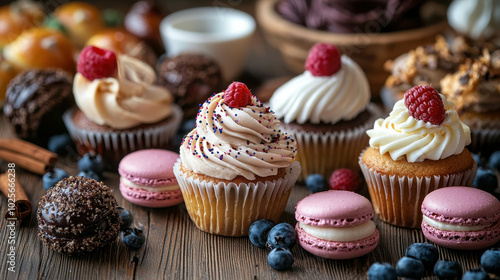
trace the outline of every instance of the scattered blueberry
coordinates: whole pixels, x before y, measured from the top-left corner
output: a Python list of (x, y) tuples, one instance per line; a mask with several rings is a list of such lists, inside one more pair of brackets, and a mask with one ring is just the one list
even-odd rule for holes
[(97, 181), (100, 181), (100, 179), (98, 175), (93, 171), (89, 170), (90, 171), (81, 171), (76, 175), (79, 176), (93, 179)]
[(462, 280), (490, 280), (490, 279), (489, 275), (485, 272), (480, 269), (482, 268), (476, 268), (465, 272), (462, 278)]
[(269, 232), (266, 244), (266, 248), (270, 250), (277, 248), (285, 248), (289, 250), (293, 248), (297, 241), (297, 237), (296, 233), (294, 229), (290, 224), (286, 223), (280, 223), (272, 228)]
[(377, 262), (372, 264), (368, 270), (367, 275), (369, 280), (397, 280), (397, 273), (395, 268), (390, 264), (386, 262), (382, 263)]
[(125, 245), (132, 249), (138, 249), (142, 247), (145, 242), (145, 236), (144, 236), (142, 231), (138, 229), (134, 228), (128, 228), (127, 230), (121, 231), (120, 236)]
[(104, 163), (102, 158), (101, 155), (97, 154), (90, 153), (86, 153), (78, 162), (78, 169), (81, 171), (93, 171), (98, 174), (102, 173), (104, 169)]
[(424, 265), (425, 269), (431, 271), (439, 257), (438, 251), (433, 245), (426, 243), (414, 243), (409, 246), (406, 250), (405, 255), (416, 259), (421, 261)]
[(498, 183), (496, 175), (493, 170), (479, 168), (477, 171), (477, 174), (475, 178), (473, 183), (473, 187), (486, 191), (490, 193), (494, 193), (498, 185)]
[(54, 186), (56, 183), (65, 178), (68, 177), (68, 173), (65, 171), (61, 169), (57, 168), (53, 168), (52, 170), (44, 174), (42, 179), (44, 188), (47, 190)]
[(327, 186), (327, 183), (325, 179), (321, 174), (313, 173), (308, 176), (307, 177), (305, 183), (307, 188), (313, 193), (321, 192), (322, 191), (326, 190)]
[(48, 143), (48, 149), (53, 152), (57, 154), (61, 155), (67, 152), (69, 147), (73, 144), (72, 140), (68, 133), (63, 133), (65, 134), (54, 135), (49, 138)]
[(289, 269), (293, 264), (294, 260), (293, 256), (290, 251), (284, 248), (274, 248), (269, 254), (267, 259), (269, 264), (273, 269), (281, 271)]
[(121, 231), (123, 231), (127, 229), (132, 225), (133, 221), (133, 217), (131, 213), (126, 209), (122, 207), (119, 206), (115, 208), (118, 210), (122, 224), (120, 228)]
[(268, 219), (262, 219), (254, 222), (250, 225), (249, 232), (249, 238), (252, 243), (256, 246), (261, 248), (265, 248), (266, 246), (266, 240), (267, 242), (269, 231), (277, 224), (273, 221)]
[(493, 170), (500, 171), (500, 151), (494, 151), (496, 152), (492, 153), (489, 159), (489, 167)]
[(477, 164), (478, 169), (479, 167), (484, 168), (485, 166), (484, 162), (482, 161), (480, 156), (477, 154), (472, 154), (473, 157)]
[(194, 119), (189, 119), (184, 121), (181, 126), (181, 131), (186, 133), (183, 134), (186, 134), (195, 128), (196, 124), (196, 119), (192, 118)]
[(462, 275), (462, 268), (460, 264), (458, 262), (454, 261), (440, 260), (435, 264), (433, 272), (436, 277), (441, 280), (460, 280)]
[(481, 257), (481, 265), (484, 271), (500, 276), (500, 248), (491, 248), (493, 249), (486, 250)]
[(423, 263), (419, 260), (411, 257), (405, 256), (398, 261), (396, 268), (399, 277), (405, 277), (411, 279), (419, 279), (424, 276), (424, 271), (425, 271)]

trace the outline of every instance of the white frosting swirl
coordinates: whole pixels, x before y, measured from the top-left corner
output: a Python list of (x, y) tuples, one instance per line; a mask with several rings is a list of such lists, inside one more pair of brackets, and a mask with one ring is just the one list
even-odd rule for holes
[(293, 161), (296, 154), (296, 144), (293, 138), (279, 129), (279, 121), (274, 114), (259, 101), (256, 97), (252, 96), (252, 104), (245, 107), (235, 108), (228, 106), (223, 99), (223, 93), (217, 93), (207, 100), (200, 109), (197, 119), (197, 126), (185, 138), (180, 149), (180, 155), (183, 166), (187, 169), (196, 173), (227, 180), (231, 180), (240, 175), (249, 180), (254, 180), (256, 176), (265, 177), (276, 175), (279, 168), (288, 167)]
[(450, 5), (448, 9), (448, 21), (452, 28), (459, 32), (467, 35), (473, 39), (486, 38), (500, 35), (500, 1), (496, 0), (455, 0)]
[(427, 159), (434, 160), (443, 159), (456, 154), (460, 154), (466, 145), (470, 144), (471, 140), (469, 127), (461, 122), (456, 111), (453, 103), (440, 94), (446, 111), (445, 118), (442, 124), (436, 125), (420, 120), (413, 118), (404, 104), (404, 99), (400, 100), (395, 104), (391, 113), (386, 119), (379, 119), (375, 121), (374, 128), (366, 131), (370, 138), (369, 143), (371, 147), (379, 149), (381, 154), (389, 153), (392, 159), (396, 161), (404, 156), (406, 156), (408, 162), (421, 162)]
[(107, 125), (116, 129), (127, 129), (141, 124), (154, 123), (166, 118), (171, 114), (173, 98), (169, 91), (161, 87), (153, 85), (156, 79), (156, 75), (154, 71), (150, 66), (139, 60), (125, 55), (120, 55), (117, 57), (118, 67), (117, 76), (98, 79), (90, 81), (81, 74), (77, 73), (74, 79), (73, 90), (76, 103), (88, 119), (99, 125)]
[(363, 71), (355, 62), (343, 54), (341, 58), (342, 65), (341, 69), (336, 73), (330, 76), (313, 76), (309, 70), (294, 78), (277, 89), (270, 100), (270, 105), (272, 109), (280, 119), (283, 119), (285, 123), (290, 123), (294, 121), (300, 124), (308, 123), (319, 124), (320, 122), (333, 124), (343, 120), (350, 120), (354, 118), (365, 109), (370, 99), (370, 90), (367, 78)]

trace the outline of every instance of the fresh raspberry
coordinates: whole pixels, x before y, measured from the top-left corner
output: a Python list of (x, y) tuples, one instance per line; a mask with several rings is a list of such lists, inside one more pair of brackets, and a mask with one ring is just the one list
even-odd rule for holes
[(224, 101), (230, 106), (236, 108), (240, 107), (244, 107), (252, 103), (252, 98), (251, 100), (252, 95), (250, 91), (244, 83), (238, 82), (232, 82), (224, 92)]
[(78, 64), (77, 68), (78, 72), (82, 74), (86, 78), (91, 81), (96, 79), (108, 77), (112, 76), (115, 72), (117, 68), (117, 60), (116, 56), (114, 52), (109, 50), (103, 49), (93, 46), (86, 46), (81, 52), (78, 60)]
[(358, 174), (351, 170), (346, 168), (340, 168), (342, 169), (338, 169), (333, 172), (330, 178), (330, 189), (333, 190), (341, 190), (356, 191), (359, 187), (359, 181)]
[(311, 72), (315, 76), (330, 76), (334, 74), (340, 70), (341, 66), (341, 54), (339, 50), (336, 46), (328, 44), (323, 43), (319, 43), (314, 45), (310, 51), (307, 58), (305, 68)]
[(421, 86), (416, 86), (406, 91), (404, 95), (404, 104), (408, 109), (410, 115), (416, 119), (425, 121), (435, 125), (440, 125), (444, 121), (445, 117), (445, 111), (443, 102), (438, 92), (432, 87), (428, 85), (419, 85)]

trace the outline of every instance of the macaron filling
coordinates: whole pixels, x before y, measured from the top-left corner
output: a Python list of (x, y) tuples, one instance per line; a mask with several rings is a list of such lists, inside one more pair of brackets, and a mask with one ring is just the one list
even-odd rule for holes
[(172, 184), (158, 185), (154, 187), (147, 186), (140, 184), (135, 183), (123, 177), (120, 178), (121, 183), (130, 188), (135, 189), (143, 190), (151, 192), (161, 192), (178, 190), (180, 185), (176, 184)]
[(477, 225), (458, 225), (444, 222), (440, 221), (434, 220), (426, 216), (423, 216), (423, 221), (424, 221), (430, 226), (440, 230), (449, 231), (477, 231), (482, 230), (491, 226), (493, 224), (487, 223), (489, 224)]
[(361, 240), (370, 236), (374, 234), (376, 229), (374, 222), (370, 220), (368, 220), (360, 224), (350, 227), (320, 227), (306, 224), (299, 222), (299, 227), (301, 228), (308, 234), (319, 239), (330, 241), (341, 242), (347, 242)]

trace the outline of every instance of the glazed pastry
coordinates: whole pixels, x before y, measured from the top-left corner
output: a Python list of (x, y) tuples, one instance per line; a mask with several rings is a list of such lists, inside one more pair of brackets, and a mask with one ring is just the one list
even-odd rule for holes
[(18, 70), (42, 69), (51, 68), (60, 68), (72, 74), (76, 70), (74, 59), (75, 49), (71, 41), (64, 35), (58, 31), (42, 27), (36, 27), (28, 30), (22, 33), (17, 39), (6, 46), (3, 51), (5, 59)]
[(212, 94), (221, 90), (222, 76), (220, 66), (212, 59), (200, 54), (185, 53), (174, 57), (169, 57), (163, 56), (160, 60), (157, 66), (158, 79), (158, 83), (168, 89), (174, 95), (176, 102), (183, 108), (185, 118), (193, 117), (197, 114), (199, 105), (205, 101)]
[(43, 6), (36, 2), (25, 0), (20, 0), (4, 6), (0, 8), (0, 49), (1, 49), (16, 39), (24, 31), (42, 24), (45, 17), (45, 13), (43, 9)]
[(63, 179), (45, 193), (40, 200), (37, 212), (38, 226), (38, 235), (41, 241), (52, 250), (62, 254), (74, 255), (88, 253), (112, 243), (118, 235), (121, 223), (116, 201), (111, 190), (104, 184), (92, 179), (77, 176)]
[(105, 27), (105, 25), (100, 10), (96, 7), (88, 3), (75, 1), (66, 3), (58, 7), (54, 12), (54, 17), (65, 27), (68, 32), (70, 37), (77, 47), (83, 47), (90, 37)]
[(49, 137), (56, 134), (60, 134), (66, 131), (62, 120), (62, 116), (65, 110), (73, 106), (74, 102), (72, 91), (72, 80), (71, 76), (62, 70), (54, 69), (45, 69), (43, 70), (32, 70), (24, 72), (15, 77), (10, 83), (7, 89), (5, 102), (3, 110), (6, 118), (13, 127), (16, 134), (19, 138), (33, 142), (42, 146), (46, 146)]
[(482, 39), (486, 39), (500, 36), (500, 19), (498, 15), (500, 14), (500, 2), (493, 0), (454, 0), (450, 5), (447, 12), (449, 24), (454, 30), (475, 40), (482, 38)]

